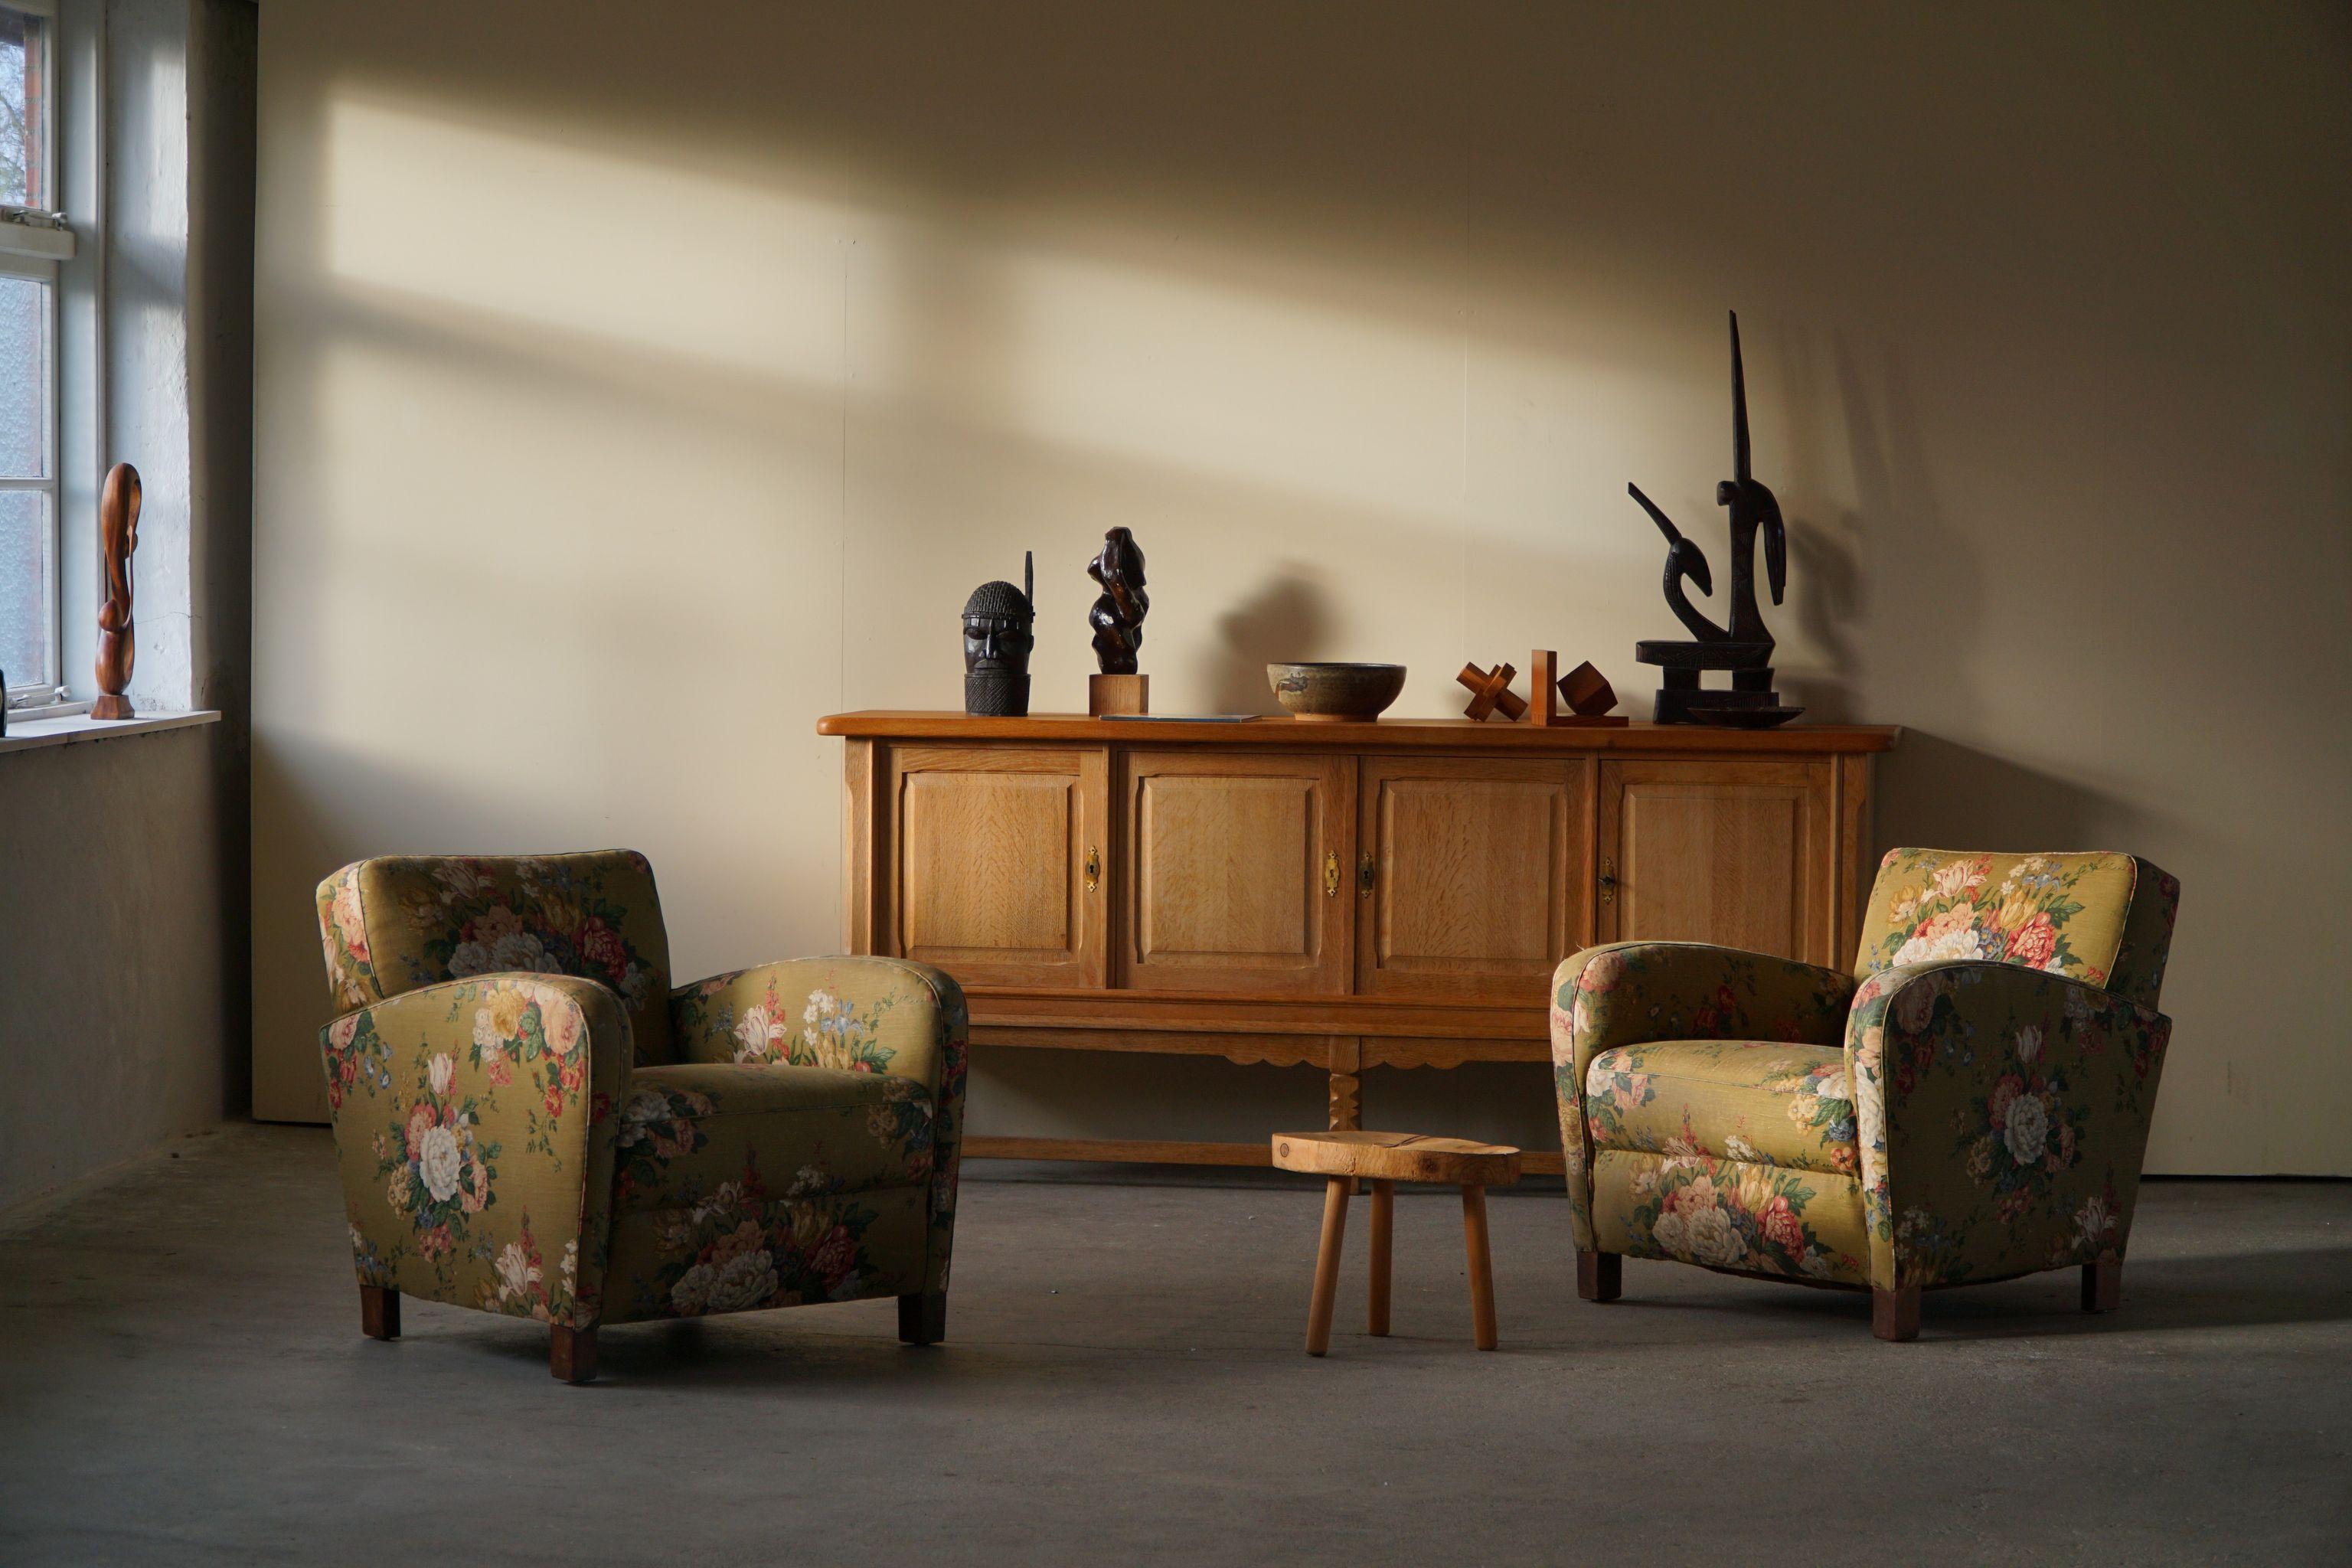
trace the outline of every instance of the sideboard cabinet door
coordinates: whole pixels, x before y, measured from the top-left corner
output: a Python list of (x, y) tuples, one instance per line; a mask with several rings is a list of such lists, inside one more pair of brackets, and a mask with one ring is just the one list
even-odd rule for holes
[(1372, 756), (1361, 763), (1357, 989), (1365, 995), (1474, 999), (1495, 1005), (1543, 1005), (1556, 964), (1587, 942), (1584, 893), (1592, 880), (1587, 860), (1590, 764), (1580, 760)]
[(1101, 987), (1108, 968), (1108, 750), (893, 745), (889, 750), (881, 921), (885, 952), (937, 965), (969, 985)]
[(1342, 994), (1349, 990), (1354, 891), (1353, 841), (1355, 760), (1350, 756), (1231, 754), (1171, 749), (1127, 752), (1122, 763), (1122, 985), (1133, 989)]
[(1709, 942), (1828, 964), (1839, 962), (1832, 950), (1835, 886), (1832, 763), (1824, 762), (1676, 760), (1603, 763), (1600, 769), (1598, 941), (1651, 940)]

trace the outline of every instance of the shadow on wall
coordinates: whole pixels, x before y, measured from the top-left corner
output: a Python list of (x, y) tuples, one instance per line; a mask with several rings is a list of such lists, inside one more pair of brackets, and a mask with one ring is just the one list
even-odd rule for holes
[[(1843, 439), (1831, 439), (1811, 416), (1827, 402), (1811, 395), (1814, 370), (1801, 342), (1789, 344), (1793, 477), (1806, 489), (1835, 489), (1824, 464), (1840, 459), (1850, 465), (1856, 506), (1838, 509), (1831, 519), (1798, 516), (1790, 530), (1793, 615), (1818, 655), (1818, 661), (1790, 669), (1780, 685), (1818, 722), (1862, 721), (1880, 716), (1859, 711), (1856, 692), (1868, 686), (1869, 656), (1849, 629), (1866, 621), (1872, 592), (1896, 601), (1897, 614), (1874, 617), (1915, 643), (1933, 643), (1938, 657), (1906, 659), (1906, 707), (1965, 732), (1971, 729), (1983, 706), (1966, 681), (1970, 650), (1982, 637), (1982, 577), (1969, 541), (1937, 504), (1907, 375), (1892, 355), (1882, 353), (1868, 371), (1843, 341), (1832, 350)], [(1932, 562), (1932, 580), (1910, 575)]]
[[(1906, 729), (1900, 746), (1879, 761), (1878, 822), (1901, 824), (1905, 846), (2003, 852), (2107, 850), (2137, 852), (2148, 829), (2135, 809), (2121, 798), (1931, 734)], [(1882, 848), (1890, 847), (1884, 828), (1877, 834)]]
[(1216, 712), (1272, 714), (1281, 711), (1273, 696), (1265, 668), (1268, 663), (1311, 661), (1319, 656), (1333, 620), (1323, 587), (1310, 577), (1311, 569), (1291, 560), (1276, 563), (1270, 575), (1217, 621), (1218, 642), (1213, 668), (1204, 672), (1203, 686), (1212, 693)]

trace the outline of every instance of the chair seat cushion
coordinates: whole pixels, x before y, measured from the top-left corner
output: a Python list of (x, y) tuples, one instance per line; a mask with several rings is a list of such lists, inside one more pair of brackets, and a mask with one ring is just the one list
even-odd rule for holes
[(637, 1068), (630, 1077), (617, 1113), (615, 1206), (622, 1213), (803, 1198), (926, 1183), (932, 1173), (934, 1106), (928, 1089), (914, 1079), (860, 1070), (755, 1063), (685, 1063)]
[(1852, 1174), (1857, 1170), (1854, 1112), (1843, 1052), (1840, 1048), (1764, 1041), (1684, 1040), (1627, 1046), (1601, 1052), (1590, 1062), (1585, 1100), (1589, 1132), (1595, 1149), (1704, 1155), (1753, 1163)]

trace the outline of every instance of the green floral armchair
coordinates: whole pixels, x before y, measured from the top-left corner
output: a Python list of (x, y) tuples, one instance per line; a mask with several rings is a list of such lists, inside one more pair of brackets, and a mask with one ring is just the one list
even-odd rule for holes
[(930, 1344), (944, 1335), (969, 1033), (963, 994), (949, 976), (924, 965), (882, 958), (820, 958), (774, 963), (673, 989), (652, 868), (641, 855), (613, 851), (530, 858), (389, 858), (354, 863), (320, 883), (317, 902), (331, 988), (342, 1014), (321, 1032), (324, 1069), (367, 1333), (395, 1338), (402, 1294), (533, 1319), (551, 1327), (551, 1370), (571, 1383), (593, 1378), (599, 1324), (895, 1295), (902, 1340)]
[(1886, 1340), (1916, 1336), (1921, 1291), (2080, 1265), (2085, 1310), (2119, 1306), (2121, 1270), (2170, 1020), (2156, 1011), (2179, 885), (2147, 861), (2117, 854), (1990, 855), (1898, 848), (1884, 858), (1867, 910), (1855, 973), (1692, 942), (1630, 942), (1584, 950), (1559, 967), (1551, 1018), (1552, 1052), (1582, 1298), (1615, 1300), (1624, 1255), (1680, 1260), (1729, 1272), (1873, 1291), (1874, 1331)]

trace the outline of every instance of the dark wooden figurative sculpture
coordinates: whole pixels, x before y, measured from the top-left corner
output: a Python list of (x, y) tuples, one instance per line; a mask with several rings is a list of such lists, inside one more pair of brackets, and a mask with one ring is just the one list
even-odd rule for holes
[(1090, 609), (1088, 617), (1100, 671), (1089, 679), (1089, 713), (1096, 716), (1144, 714), (1149, 712), (1148, 678), (1137, 672), (1143, 618), (1149, 612), (1144, 558), (1129, 528), (1114, 527), (1108, 531), (1101, 552), (1088, 563), (1088, 574), (1104, 590)]
[(1108, 531), (1101, 552), (1088, 564), (1088, 574), (1105, 590), (1091, 607), (1088, 619), (1094, 629), (1093, 645), (1103, 674), (1136, 674), (1142, 624), (1150, 605), (1145, 587), (1144, 556), (1129, 529), (1115, 526)]
[(102, 488), (100, 521), (107, 595), (98, 616), (100, 632), (95, 673), (100, 694), (89, 710), (92, 719), (129, 719), (134, 709), (123, 693), (132, 672), (135, 652), (132, 605), (132, 561), (142, 500), (142, 485), (136, 469), (129, 463), (118, 463), (108, 472)]
[(1020, 589), (1003, 580), (985, 583), (972, 592), (962, 610), (966, 713), (982, 716), (1024, 717), (1028, 711), (1030, 683), (1027, 662), (1034, 647), (1034, 560), (1024, 552), (1024, 582)]
[[(1754, 554), (1760, 533), (1773, 603), (1783, 602), (1786, 575), (1786, 529), (1772, 490), (1754, 478), (1738, 328), (1735, 311), (1730, 315), (1735, 475), (1717, 485), (1717, 502), (1729, 510), (1731, 567), (1729, 626), (1719, 626), (1690, 603), (1682, 586), (1685, 580), (1711, 597), (1714, 586), (1706, 556), (1696, 542), (1685, 537), (1637, 485), (1628, 484), (1629, 494), (1643, 507), (1669, 542), (1664, 581), (1664, 596), (1694, 640), (1645, 640), (1636, 644), (1636, 659), (1661, 667), (1665, 672), (1654, 713), (1658, 722), (1708, 722), (1765, 727), (1787, 721), (1801, 710), (1781, 707), (1772, 688), (1774, 639), (1763, 621), (1755, 591)], [(1733, 689), (1714, 692), (1700, 687), (1700, 672), (1710, 668), (1733, 672)]]

